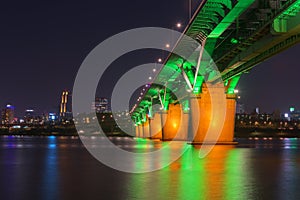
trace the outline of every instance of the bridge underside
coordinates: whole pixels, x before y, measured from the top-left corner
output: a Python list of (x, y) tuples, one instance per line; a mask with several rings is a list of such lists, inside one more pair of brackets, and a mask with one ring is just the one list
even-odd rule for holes
[[(235, 96), (234, 91), (241, 75), (265, 60), (298, 43), (300, 39), (300, 0), (230, 0), (226, 1), (216, 0), (203, 0), (183, 33), (197, 41), (198, 45), (192, 45), (182, 37), (178, 41), (172, 52), (184, 52), (188, 59), (180, 57), (175, 53), (170, 53), (156, 79), (146, 90), (144, 94), (131, 111), (132, 120), (136, 123), (136, 136), (166, 140), (174, 139), (200, 142), (214, 140), (217, 136), (220, 143), (232, 142), (233, 138), (235, 109)], [(226, 102), (219, 113), (213, 111), (212, 106), (219, 107), (219, 103), (214, 103), (207, 86), (221, 83), (219, 98)], [(215, 116), (222, 116), (225, 109), (225, 122), (217, 129), (213, 127), (221, 121)], [(162, 107), (157, 111), (153, 110), (154, 104)]]

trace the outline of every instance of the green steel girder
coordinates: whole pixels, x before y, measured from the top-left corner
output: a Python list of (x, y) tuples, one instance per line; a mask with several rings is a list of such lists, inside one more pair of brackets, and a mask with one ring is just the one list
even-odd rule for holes
[(163, 95), (163, 100), (164, 98), (163, 103), (163, 107), (165, 111), (168, 110), (170, 101), (170, 92), (168, 91), (164, 94)]
[[(262, 37), (269, 34), (270, 34), (270, 28), (266, 27), (263, 32), (256, 36), (252, 36), (238, 45), (236, 46), (244, 46), (249, 49), (242, 52), (230, 51), (235, 52), (231, 57), (226, 58), (228, 63), (223, 66), (224, 72), (222, 72), (223, 79), (228, 79), (232, 76), (245, 72), (249, 71), (253, 67), (277, 53), (282, 51), (299, 42), (299, 36), (296, 34), (300, 32), (300, 17), (295, 19), (295, 16), (288, 19), (293, 22), (293, 28), (287, 30), (287, 32), (280, 33), (280, 36), (268, 36), (272, 40), (263, 46), (261, 45), (267, 37)], [(277, 16), (281, 16), (281, 13), (284, 13), (287, 8), (288, 10), (291, 6), (296, 5), (299, 0), (295, 1), (286, 1), (282, 9), (276, 12)], [(253, 56), (249, 58), (244, 58), (240, 55), (248, 51), (253, 53)], [(262, 46), (260, 50), (256, 50), (257, 55), (254, 54), (255, 53), (253, 48), (250, 48), (250, 45), (254, 45), (259, 48), (259, 45)], [(269, 24), (273, 22), (272, 19), (278, 19), (274, 14), (274, 18), (269, 20)], [(240, 62), (234, 63), (234, 59), (235, 60), (239, 59), (244, 59)]]
[(272, 26), (274, 30), (274, 34), (288, 32), (296, 26), (299, 26), (300, 18), (300, 0), (298, 0), (286, 9), (286, 11), (285, 11), (276, 18), (273, 23)]
[(135, 116), (136, 121), (136, 125), (138, 125), (142, 124), (142, 122), (141, 117), (139, 113), (138, 112)]
[(286, 10), (279, 15), (278, 16), (275, 20), (280, 19), (288, 19), (297, 15), (300, 11), (300, 1), (298, 0), (296, 1), (289, 6)]
[(221, 19), (221, 16), (219, 16), (215, 14), (203, 14), (202, 17), (195, 22), (195, 25), (198, 25), (198, 23), (201, 24), (199, 23), (212, 22), (210, 23), (218, 24)]
[[(201, 31), (202, 32), (206, 34), (204, 35), (208, 35), (219, 22), (226, 14), (224, 3), (223, 1), (217, 1), (207, 0), (200, 12), (199, 13), (195, 18), (193, 21), (190, 29), (188, 29), (186, 34), (190, 36), (197, 35), (197, 32)], [(212, 19), (214, 23), (214, 26), (207, 26), (207, 20), (210, 16), (214, 16)], [(225, 1), (228, 2), (230, 1)]]
[(137, 125), (137, 123), (138, 121), (136, 116), (132, 115), (131, 118), (135, 125)]
[(234, 94), (234, 91), (237, 85), (240, 78), (240, 75), (233, 77), (228, 81), (227, 89), (227, 93), (230, 94)]
[[(225, 10), (221, 7), (205, 7), (207, 8), (203, 9), (204, 14), (202, 15), (213, 15), (223, 17), (226, 15)], [(196, 21), (202, 18), (201, 14), (198, 19), (194, 20)]]
[[(291, 5), (300, 0), (293, 0), (281, 1), (279, 9), (270, 8), (264, 3), (271, 4), (269, 1), (249, 0), (203, 0), (188, 27), (184, 33), (189, 36), (201, 42), (205, 36), (207, 41), (214, 39), (214, 44), (207, 43), (205, 48), (217, 62), (216, 64), (222, 66), (221, 71), (224, 70), (225, 74), (221, 74), (225, 80), (229, 80), (233, 77), (239, 76), (243, 72), (248, 70), (256, 64), (278, 52), (299, 41), (299, 34), (294, 35), (277, 45), (267, 50), (259, 56), (254, 58), (235, 69), (228, 68), (228, 63), (237, 55), (262, 38), (266, 33), (267, 29), (276, 17), (279, 19), (285, 19), (295, 15), (295, 9), (288, 9)], [(175, 83), (184, 69), (188, 77), (192, 84), (195, 75), (194, 69), (195, 63), (186, 63), (186, 61), (179, 59), (177, 55), (171, 53), (168, 57), (164, 64), (164, 68), (160, 71), (157, 77), (158, 82), (165, 82), (169, 84)], [(157, 94), (157, 89), (161, 95), (165, 85), (159, 86), (153, 84), (145, 94), (141, 102), (140, 101), (132, 114), (134, 116), (135, 112), (145, 113), (145, 110), (149, 104), (158, 101)], [(178, 52), (191, 52), (191, 56), (197, 47), (186, 46), (185, 41), (180, 40), (175, 47)], [(201, 90), (201, 85), (204, 79), (202, 76), (196, 76), (197, 80), (194, 88)], [(172, 101), (173, 95), (168, 92), (168, 101)], [(230, 93), (232, 90), (234, 81), (230, 80)], [(207, 61), (204, 61), (203, 66), (211, 64)], [(260, 15), (266, 16), (260, 19)], [(284, 10), (287, 13), (283, 14)]]
[(200, 94), (202, 91), (202, 85), (204, 82), (204, 77), (202, 76), (198, 76), (196, 77), (197, 81), (196, 79), (196, 84), (194, 86), (193, 93), (196, 94)]
[(194, 74), (193, 67), (189, 62), (185, 62), (181, 65), (183, 66), (183, 70), (184, 70), (187, 76), (190, 83), (193, 84), (195, 75)]
[(256, 56), (250, 60), (241, 65), (237, 68), (231, 70), (225, 74), (222, 75), (223, 80), (227, 80), (234, 76), (241, 74), (248, 71), (255, 66), (263, 61), (280, 52), (300, 42), (300, 33), (298, 34), (296, 34), (289, 37), (280, 42)]
[(210, 34), (208, 37), (215, 38), (216, 38), (220, 37), (223, 32), (242, 14), (250, 5), (254, 3), (255, 0), (250, 0), (242, 1), (243, 0), (239, 1), (238, 2), (230, 11), (218, 25)]
[(136, 125), (139, 125), (144, 123), (142, 122), (146, 122), (146, 116), (144, 112), (140, 112), (136, 111), (132, 114), (131, 118), (132, 116), (132, 118), (136, 123)]
[(205, 51), (211, 56), (212, 56), (215, 49), (216, 45), (218, 39), (216, 38), (207, 38), (205, 45)]
[[(223, 42), (222, 46), (218, 48), (216, 54), (213, 55), (213, 57), (220, 70), (221, 71), (225, 70), (228, 66), (230, 62), (234, 57), (254, 43), (259, 40), (270, 31), (269, 25), (273, 22), (273, 19), (274, 19), (282, 13), (286, 9), (295, 2), (300, 0), (291, 0), (284, 2), (284, 3), (280, 9), (279, 8), (272, 14), (273, 18), (270, 17), (270, 18), (260, 21), (257, 22), (257, 24), (252, 24), (255, 28), (252, 30), (246, 30), (243, 35), (239, 35), (238, 37), (244, 38), (235, 44), (231, 43), (230, 39), (229, 37), (227, 41)], [(250, 12), (250, 14), (254, 13), (256, 12)]]
[(208, 1), (209, 4), (211, 2), (211, 4), (220, 4), (228, 8), (228, 9), (232, 9), (232, 7), (233, 1), (231, 0), (214, 0), (212, 1)]

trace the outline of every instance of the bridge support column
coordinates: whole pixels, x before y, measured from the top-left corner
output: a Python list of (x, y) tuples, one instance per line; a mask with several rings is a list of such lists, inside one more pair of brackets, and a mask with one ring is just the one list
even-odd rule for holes
[(168, 141), (171, 140), (182, 140), (186, 141), (187, 140), (188, 126), (188, 117), (189, 117), (188, 113), (184, 113), (182, 107), (182, 105), (178, 104), (169, 104), (169, 109), (166, 116), (165, 124), (163, 128), (163, 135), (162, 140)]
[[(193, 139), (192, 144), (202, 144), (207, 136), (207, 142), (213, 142), (217, 133), (219, 136), (216, 141), (216, 144), (234, 144), (233, 140), (234, 134), (235, 113), (236, 107), (236, 96), (235, 94), (225, 94), (225, 92), (222, 95), (222, 88), (219, 91), (220, 98), (225, 98), (226, 95), (226, 103), (224, 109), (222, 101), (214, 101), (214, 105), (212, 105), (212, 101), (209, 93), (208, 92), (207, 88), (204, 87), (202, 92), (200, 95), (192, 97), (190, 101), (191, 101), (191, 110), (190, 108), (191, 115), (191, 119), (190, 123), (192, 123)], [(219, 124), (222, 120), (216, 116), (214, 118), (214, 122), (212, 119), (213, 115), (212, 110), (212, 106), (216, 107), (221, 109), (216, 109), (215, 114), (218, 115), (218, 111), (222, 117), (225, 108), (225, 119), (224, 124)], [(219, 133), (214, 132), (208, 133), (210, 125), (213, 131), (215, 126), (220, 126), (222, 127)], [(197, 110), (196, 105), (199, 109), (199, 114), (194, 111)], [(208, 134), (215, 134), (213, 136)]]
[(143, 130), (143, 126), (141, 123), (139, 126), (138, 124), (139, 136), (137, 137), (143, 138), (144, 136)]
[(139, 126), (137, 124), (135, 127), (135, 137), (139, 137)]
[(147, 119), (147, 121), (143, 123), (143, 137), (145, 138), (149, 138), (150, 136), (150, 130), (149, 123), (149, 119)]
[(153, 117), (150, 121), (150, 127), (151, 139), (157, 139), (161, 140), (162, 138), (162, 123), (163, 125), (162, 117), (162, 113), (160, 112), (156, 112), (158, 113), (155, 113)]

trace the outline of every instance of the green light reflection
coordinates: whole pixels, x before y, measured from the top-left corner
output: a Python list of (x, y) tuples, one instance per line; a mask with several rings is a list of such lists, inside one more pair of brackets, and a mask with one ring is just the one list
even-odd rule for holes
[[(188, 146), (182, 157), (167, 167), (155, 172), (134, 175), (130, 176), (131, 180), (128, 182), (135, 185), (135, 192), (131, 192), (131, 197), (137, 196), (147, 199), (187, 199), (191, 200), (196, 199), (251, 199), (255, 198), (255, 191), (252, 191), (250, 186), (254, 184), (254, 180), (252, 176), (251, 164), (246, 162), (249, 160), (249, 149), (238, 149), (234, 146), (228, 145), (216, 145), (208, 156), (202, 159), (199, 158), (199, 146)], [(159, 159), (150, 165), (155, 165), (164, 160), (168, 160), (172, 155), (172, 151), (179, 150), (177, 149), (170, 148), (162, 153), (160, 159)], [(147, 163), (139, 161), (140, 165), (148, 165), (151, 163)], [(157, 147), (160, 148), (169, 143), (162, 143)], [(138, 142), (144, 142), (144, 139)]]

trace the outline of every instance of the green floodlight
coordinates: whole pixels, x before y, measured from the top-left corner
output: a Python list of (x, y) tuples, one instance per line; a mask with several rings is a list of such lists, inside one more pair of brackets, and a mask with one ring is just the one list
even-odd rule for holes
[(237, 44), (239, 41), (237, 39), (233, 38), (231, 38), (231, 43), (233, 44)]

